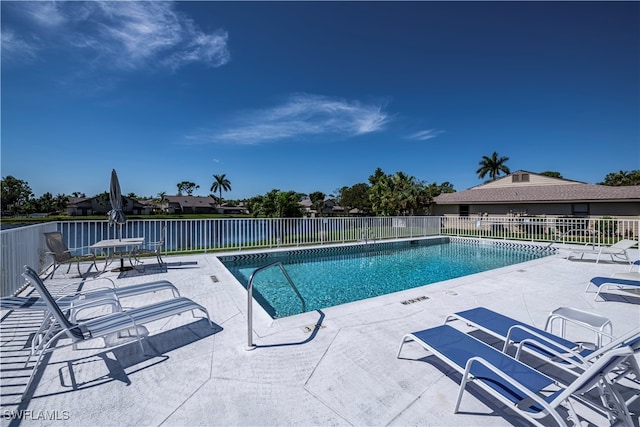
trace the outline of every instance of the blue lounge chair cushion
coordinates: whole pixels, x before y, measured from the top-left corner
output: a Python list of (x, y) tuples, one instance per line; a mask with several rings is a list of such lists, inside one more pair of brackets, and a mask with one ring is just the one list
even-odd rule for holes
[[(430, 349), (445, 357), (453, 367), (462, 373), (469, 359), (473, 357), (480, 357), (498, 369), (536, 394), (554, 384), (554, 380), (505, 354), (483, 342), (448, 325), (435, 327), (410, 334)], [(473, 364), (470, 373), (476, 378), (516, 405), (528, 398), (524, 393), (506, 382), (492, 371), (480, 364)], [(524, 408), (519, 408), (531, 412), (538, 412), (543, 410), (535, 405)], [(557, 395), (553, 393), (548, 396), (539, 396), (550, 403)]]
[(601, 285), (606, 284), (612, 284), (616, 285), (636, 287), (640, 287), (640, 281), (636, 280), (618, 278), (608, 277), (595, 277), (590, 280), (590, 282), (597, 287), (603, 286)]
[(567, 426), (565, 417), (558, 412), (557, 408), (563, 406), (569, 413), (567, 419), (575, 421), (580, 418), (571, 405), (570, 398), (576, 395), (581, 395), (593, 389), (597, 389), (603, 399), (607, 399), (607, 405), (602, 408), (613, 425), (632, 425), (631, 416), (622, 396), (614, 389), (608, 381), (603, 381), (613, 369), (633, 356), (633, 349), (629, 347), (615, 348), (605, 353), (571, 383), (565, 386), (559, 384), (549, 377), (485, 343), (446, 324), (440, 326), (408, 334), (403, 337), (398, 353), (399, 358), (404, 344), (410, 341), (417, 342), (445, 363), (463, 375), (454, 412), (457, 413), (467, 383), (472, 382), (514, 411), (538, 426), (548, 425), (548, 417), (553, 418), (555, 425)]
[[(512, 330), (510, 338), (513, 342), (517, 343), (534, 336), (521, 328), (525, 328), (543, 336), (552, 342), (560, 344), (563, 348), (551, 345), (550, 343), (544, 343), (549, 347), (558, 352), (564, 352), (565, 348), (574, 349), (578, 347), (577, 343), (571, 341), (506, 316), (483, 307), (478, 307), (472, 309), (456, 313), (453, 316), (469, 323), (486, 331), (499, 338), (504, 339), (509, 333), (509, 331), (515, 326), (519, 327)], [(548, 356), (554, 356), (549, 353)]]

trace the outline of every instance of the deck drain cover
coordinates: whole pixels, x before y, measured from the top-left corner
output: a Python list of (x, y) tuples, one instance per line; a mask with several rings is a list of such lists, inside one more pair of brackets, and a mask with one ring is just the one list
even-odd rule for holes
[(444, 291), (444, 293), (448, 295), (454, 295), (452, 296), (458, 295), (455, 291), (449, 290)]
[(218, 283), (219, 281), (217, 277), (218, 276), (213, 275), (211, 276), (210, 276), (213, 283)]
[(321, 324), (319, 325), (315, 324), (317, 325), (309, 325), (305, 326), (302, 328), (303, 332), (308, 333), (312, 331), (317, 328), (317, 329), (321, 329), (326, 327), (326, 326)]
[(429, 297), (425, 296), (421, 296), (419, 297), (407, 300), (400, 302), (404, 305), (407, 305), (415, 303), (421, 301), (429, 299)]

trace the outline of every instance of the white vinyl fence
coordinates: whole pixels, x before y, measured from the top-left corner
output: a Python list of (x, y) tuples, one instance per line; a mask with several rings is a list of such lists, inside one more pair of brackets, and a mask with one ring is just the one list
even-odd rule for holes
[(40, 268), (47, 262), (46, 247), (43, 232), (56, 231), (58, 226), (56, 222), (46, 223), (15, 228), (0, 231), (1, 258), (0, 259), (0, 289), (2, 297), (14, 294), (22, 288), (25, 282), (20, 275), (23, 271), (23, 266), (27, 265)]
[(497, 239), (538, 241), (554, 243), (599, 245), (610, 245), (621, 239), (638, 240), (639, 219), (599, 218), (550, 218), (528, 217), (493, 217), (477, 216), (459, 217), (443, 217), (441, 234), (448, 235)]
[[(256, 218), (212, 219), (130, 220), (122, 227), (122, 237), (144, 237), (146, 242), (160, 241), (163, 228), (167, 230), (163, 251), (167, 254), (195, 253), (277, 247), (343, 243), (360, 241), (370, 243), (381, 240), (445, 235), (497, 239), (520, 240), (580, 244), (609, 245), (622, 238), (638, 239), (638, 220), (617, 219), (545, 218), (510, 217), (457, 217), (412, 216), (404, 217)], [(76, 220), (45, 223), (0, 231), (2, 250), (0, 272), (2, 297), (19, 291), (24, 282), (20, 275), (25, 264), (42, 272), (51, 265), (42, 232), (60, 230), (69, 248), (80, 248), (79, 253), (88, 253), (90, 245), (101, 240), (119, 237), (119, 228), (109, 226), (107, 221), (90, 221)]]

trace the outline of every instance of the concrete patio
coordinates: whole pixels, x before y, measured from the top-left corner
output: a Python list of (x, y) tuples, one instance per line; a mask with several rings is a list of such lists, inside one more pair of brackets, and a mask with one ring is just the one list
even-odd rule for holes
[[(563, 305), (599, 313), (613, 321), (615, 336), (640, 325), (640, 295), (628, 292), (608, 292), (605, 301), (594, 301), (594, 294), (583, 291), (591, 277), (629, 271), (628, 264), (606, 261), (581, 260), (569, 261), (557, 255), (376, 298), (276, 320), (271, 320), (255, 303), (253, 333), (256, 350), (247, 351), (247, 293), (212, 254), (167, 257), (168, 269), (153, 269), (154, 258), (145, 259), (147, 270), (118, 278), (119, 272), (104, 273), (119, 286), (157, 280), (173, 281), (183, 295), (208, 308), (214, 327), (188, 313), (148, 325), (151, 334), (145, 341), (148, 355), (144, 355), (135, 341), (113, 349), (102, 349), (100, 340), (93, 341), (93, 348), (76, 350), (66, 347), (47, 356), (24, 403), (19, 401), (34, 362), (24, 369), (30, 334), (36, 330), (43, 315), (3, 311), (1, 323), (1, 425), (130, 426), (185, 426), (214, 425), (263, 426), (352, 425), (525, 426), (529, 424), (473, 386), (463, 399), (460, 414), (453, 413), (460, 376), (413, 343), (405, 345), (401, 359), (395, 358), (403, 334), (441, 324), (447, 314), (481, 305), (544, 329), (547, 314)], [(139, 306), (170, 296), (161, 292), (124, 300), (126, 306)], [(53, 291), (74, 279), (63, 266), (47, 284)], [(590, 425), (608, 425), (606, 418), (585, 409), (581, 414)], [(593, 341), (593, 335), (569, 328), (572, 339)], [(640, 402), (636, 401), (631, 409), (640, 414)], [(84, 290), (99, 285), (86, 282)], [(632, 250), (632, 256), (638, 259), (638, 250)]]

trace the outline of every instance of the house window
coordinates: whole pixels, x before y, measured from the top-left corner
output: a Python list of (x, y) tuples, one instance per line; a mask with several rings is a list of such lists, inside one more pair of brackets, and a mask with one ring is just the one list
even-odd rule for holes
[(577, 204), (572, 204), (572, 215), (580, 217), (588, 217), (589, 215), (589, 204), (587, 203), (575, 203)]
[(469, 213), (470, 209), (469, 205), (460, 205), (459, 208), (459, 216), (469, 216)]
[(512, 175), (512, 182), (516, 183), (519, 182), (529, 182), (530, 175), (527, 173), (522, 173), (520, 174), (516, 174)]

